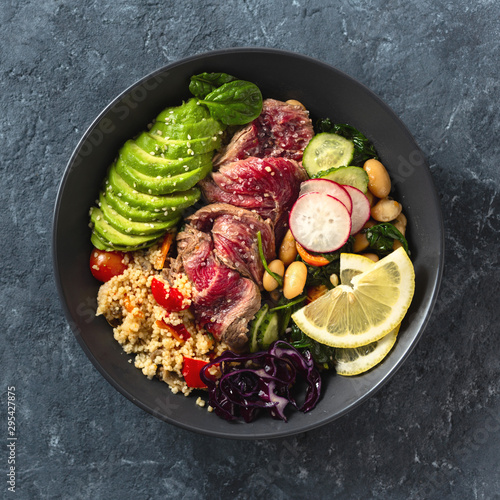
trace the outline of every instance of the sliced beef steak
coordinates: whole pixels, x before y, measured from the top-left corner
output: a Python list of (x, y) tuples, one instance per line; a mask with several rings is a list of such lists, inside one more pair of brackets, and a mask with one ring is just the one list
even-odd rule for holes
[(261, 304), (261, 298), (258, 283), (261, 284), (264, 271), (258, 253), (256, 238), (257, 231), (261, 231), (266, 258), (273, 259), (275, 252), (274, 237), (272, 225), (269, 221), (265, 221), (256, 214), (243, 209), (224, 204), (215, 204), (204, 207), (189, 217), (187, 226), (177, 237), (178, 259), (171, 264), (171, 269), (177, 271), (183, 270), (193, 285), (193, 311), (198, 322), (217, 338), (224, 340), (233, 351), (243, 351), (247, 345), (248, 323), (259, 309)]
[(237, 271), (244, 276), (254, 280), (261, 288), (264, 269), (258, 252), (257, 232), (261, 232), (264, 255), (268, 262), (276, 256), (275, 248), (274, 229), (270, 220), (264, 220), (257, 214), (248, 210), (223, 203), (215, 203), (204, 207), (188, 218), (189, 223), (198, 230), (205, 232), (211, 232), (212, 239), (214, 244), (214, 253), (225, 265)]
[(307, 178), (305, 171), (299, 163), (293, 160), (284, 158), (262, 158), (250, 157), (246, 159), (226, 164), (200, 183), (205, 197), (211, 203), (222, 202), (252, 210), (259, 214), (263, 218), (268, 218), (274, 223), (276, 240), (280, 242), (288, 226), (288, 215), (291, 208), (298, 196), (301, 182)]
[(272, 99), (266, 99), (263, 103), (263, 108), (260, 116), (236, 133), (230, 142), (214, 159), (214, 169), (223, 165), (252, 156), (261, 158), (270, 157), (283, 157), (301, 161), (303, 151), (314, 134), (312, 122), (307, 111), (298, 106)]

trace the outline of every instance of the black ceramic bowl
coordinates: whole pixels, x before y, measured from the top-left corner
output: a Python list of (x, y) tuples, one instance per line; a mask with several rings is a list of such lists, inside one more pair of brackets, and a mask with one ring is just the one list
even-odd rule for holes
[[(67, 317), (80, 344), (94, 365), (113, 386), (133, 402), (160, 419), (187, 429), (215, 436), (246, 439), (285, 436), (313, 429), (340, 417), (371, 396), (391, 378), (409, 355), (425, 328), (438, 292), (443, 266), (443, 228), (439, 202), (424, 156), (403, 124), (385, 104), (363, 85), (330, 66), (301, 55), (270, 49), (242, 48), (213, 52), (191, 57), (167, 66), (147, 76), (125, 91), (106, 107), (84, 135), (71, 157), (61, 182), (54, 214), (53, 239), (54, 268), (60, 295)], [(226, 72), (258, 84), (264, 96), (282, 100), (297, 99), (306, 105), (313, 118), (330, 117), (336, 122), (349, 123), (363, 132), (373, 142), (392, 178), (398, 200), (402, 203), (408, 219), (407, 232), (416, 274), (415, 297), (400, 330), (399, 338), (393, 350), (382, 364), (362, 376), (347, 378), (330, 374), (324, 376), (323, 397), (315, 409), (309, 413), (291, 412), (287, 423), (262, 416), (251, 424), (227, 422), (195, 404), (195, 398), (172, 394), (165, 383), (147, 379), (133, 364), (113, 337), (111, 328), (102, 317), (95, 317), (96, 299), (99, 284), (92, 276), (89, 269), (90, 242), (89, 209), (94, 203), (107, 169), (122, 144), (143, 129), (166, 106), (178, 105), (182, 99), (190, 97), (188, 86), (190, 76), (205, 71)]]

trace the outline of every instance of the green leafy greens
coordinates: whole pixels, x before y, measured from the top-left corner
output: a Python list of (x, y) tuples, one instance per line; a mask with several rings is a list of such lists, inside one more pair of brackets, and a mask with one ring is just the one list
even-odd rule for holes
[(262, 108), (262, 95), (259, 88), (253, 83), (241, 80), (236, 80), (224, 84), (211, 92), (200, 102), (207, 106), (213, 118), (217, 119), (228, 125), (242, 125), (250, 122), (260, 115)]
[(290, 344), (299, 350), (309, 350), (314, 361), (317, 365), (325, 369), (330, 369), (334, 367), (334, 348), (316, 341), (307, 336), (298, 328), (296, 324), (291, 325)]
[(196, 97), (203, 99), (214, 90), (226, 83), (237, 80), (237, 78), (231, 75), (224, 73), (206, 73), (206, 72), (191, 77), (189, 88), (190, 92)]
[(354, 155), (350, 165), (361, 167), (365, 161), (371, 158), (378, 159), (377, 153), (372, 143), (367, 139), (365, 135), (352, 126), (345, 124), (333, 124), (330, 118), (321, 119), (316, 122), (316, 129), (318, 133), (325, 132), (335, 133), (353, 142), (354, 144)]
[(231, 75), (224, 73), (200, 73), (202, 74), (192, 76), (189, 87), (191, 93), (200, 99), (199, 102), (207, 107), (212, 117), (227, 125), (243, 125), (250, 122), (259, 116), (262, 110), (262, 105), (263, 99), (260, 89), (254, 83), (238, 79)]
[(409, 256), (409, 250), (407, 241), (401, 232), (391, 223), (380, 223), (364, 230), (371, 249), (375, 251), (379, 256), (383, 256), (387, 255), (393, 251), (393, 245), (395, 240), (400, 242)]

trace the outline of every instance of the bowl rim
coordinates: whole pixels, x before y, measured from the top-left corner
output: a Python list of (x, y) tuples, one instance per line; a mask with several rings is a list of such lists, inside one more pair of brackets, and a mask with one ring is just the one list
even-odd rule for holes
[[(342, 417), (374, 396), (398, 371), (415, 348), (429, 322), (438, 297), (444, 270), (444, 252), (445, 246), (444, 221), (437, 191), (426, 158), (407, 127), (390, 106), (365, 85), (341, 70), (316, 58), (288, 50), (256, 46), (245, 46), (243, 47), (232, 47), (201, 52), (164, 65), (142, 77), (123, 90), (105, 106), (87, 128), (76, 145), (64, 169), (57, 191), (52, 218), (52, 262), (58, 296), (68, 323), (79, 344), (98, 372), (120, 393), (137, 406), (160, 420), (190, 431), (214, 437), (239, 440), (274, 439), (294, 435), (318, 428)], [(157, 411), (135, 397), (109, 374), (96, 358), (78, 331), (78, 327), (70, 312), (66, 299), (59, 270), (59, 260), (57, 248), (57, 229), (60, 217), (60, 205), (73, 165), (83, 145), (106, 114), (132, 90), (158, 75), (182, 65), (209, 57), (236, 53), (253, 54), (274, 54), (301, 59), (308, 63), (321, 66), (361, 88), (399, 124), (401, 132), (414, 144), (425, 159), (422, 172), (432, 189), (428, 196), (438, 209), (436, 222), (439, 227), (439, 253), (435, 277), (428, 285), (432, 290), (425, 309), (425, 314), (411, 343), (390, 370), (371, 388), (334, 415), (327, 415), (310, 423), (305, 422), (301, 428), (287, 430), (286, 422), (280, 430), (271, 433), (257, 432), (250, 434), (240, 434), (236, 431), (240, 426), (230, 427), (224, 432), (208, 429), (197, 428)]]

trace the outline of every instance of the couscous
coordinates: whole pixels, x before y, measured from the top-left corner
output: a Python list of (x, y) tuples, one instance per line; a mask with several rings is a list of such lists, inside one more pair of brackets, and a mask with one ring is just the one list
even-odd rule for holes
[[(115, 276), (105, 283), (99, 288), (97, 315), (103, 315), (113, 327), (114, 338), (120, 343), (126, 353), (135, 355), (134, 363), (149, 379), (156, 377), (167, 383), (173, 392), (189, 395), (193, 389), (186, 384), (182, 372), (185, 358), (209, 361), (227, 349), (224, 342), (217, 341), (202, 328), (196, 325), (193, 315), (188, 308), (181, 311), (168, 312), (156, 302), (151, 291), (152, 278), (160, 277), (165, 284), (173, 286), (182, 293), (186, 307), (190, 305), (192, 292), (190, 283), (184, 274), (178, 273), (173, 279), (154, 267), (160, 252), (160, 245), (156, 245), (149, 249), (124, 254), (123, 261), (127, 268), (122, 274)], [(181, 324), (189, 333), (189, 338), (182, 338), (176, 331)]]

